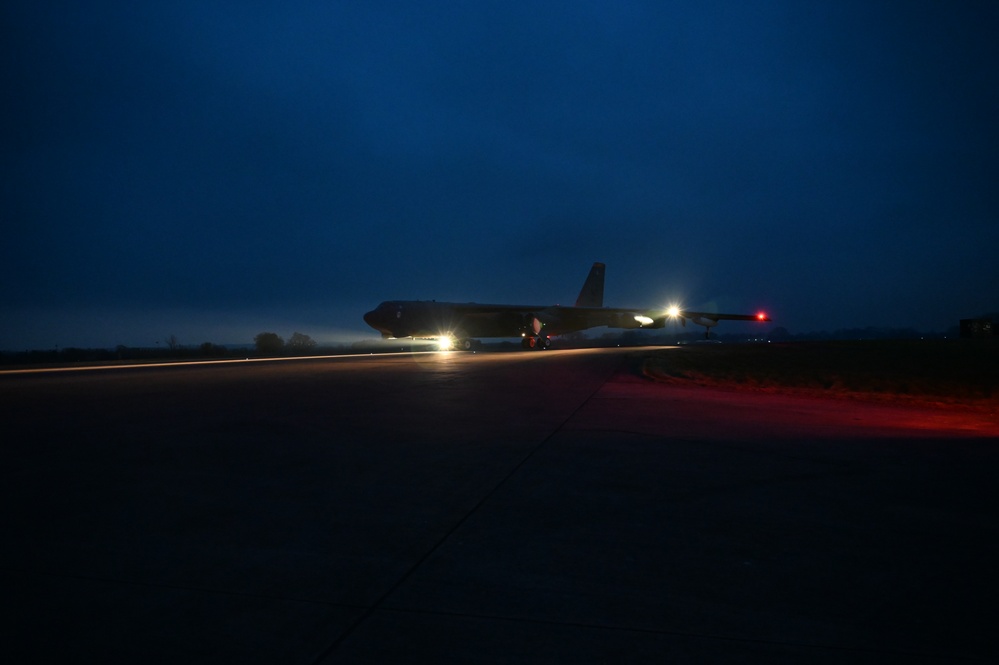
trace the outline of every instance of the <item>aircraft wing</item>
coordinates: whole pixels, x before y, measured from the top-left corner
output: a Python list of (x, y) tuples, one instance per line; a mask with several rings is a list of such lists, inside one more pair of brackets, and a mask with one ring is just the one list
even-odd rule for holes
[(697, 319), (710, 320), (716, 322), (720, 320), (743, 320), (765, 322), (772, 320), (762, 312), (755, 314), (727, 314), (717, 313), (695, 312), (684, 310), (679, 310), (678, 315), (696, 321)]
[(731, 314), (704, 312), (696, 312), (685, 310), (676, 310), (670, 314), (673, 314), (680, 320), (681, 324), (685, 326), (688, 319), (693, 323), (705, 327), (705, 338), (709, 337), (710, 328), (718, 324), (719, 320), (738, 320), (762, 322), (768, 322), (772, 320), (764, 313), (760, 312), (754, 315), (746, 314)]
[(709, 328), (715, 326), (721, 320), (739, 320), (765, 322), (772, 320), (763, 313), (751, 314), (734, 314), (707, 312), (699, 312), (677, 309), (672, 311), (660, 309), (598, 308), (572, 307), (552, 307), (541, 311), (538, 315), (542, 322), (555, 334), (598, 326), (626, 329), (637, 329), (662, 328), (671, 320), (679, 321), (684, 326), (689, 319), (692, 323)]

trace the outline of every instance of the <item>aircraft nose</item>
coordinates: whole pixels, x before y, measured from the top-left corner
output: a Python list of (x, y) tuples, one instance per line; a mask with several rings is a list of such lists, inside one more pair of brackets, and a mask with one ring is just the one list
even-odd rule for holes
[(371, 327), (383, 333), (388, 332), (387, 326), (385, 324), (385, 318), (382, 311), (375, 309), (364, 314), (363, 317), (364, 321)]

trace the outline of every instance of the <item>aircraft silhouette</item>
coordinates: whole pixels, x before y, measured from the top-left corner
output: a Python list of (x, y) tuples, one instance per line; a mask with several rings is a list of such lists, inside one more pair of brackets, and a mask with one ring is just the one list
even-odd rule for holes
[(705, 327), (705, 337), (720, 320), (747, 320), (763, 322), (772, 320), (762, 312), (754, 315), (695, 312), (676, 307), (647, 309), (605, 308), (603, 302), (605, 264), (597, 262), (592, 266), (574, 306), (546, 305), (507, 305), (426, 301), (386, 301), (364, 315), (365, 322), (381, 333), (383, 338), (422, 338), (442, 340), (442, 347), (456, 346), (465, 350), (474, 349), (479, 343), (477, 338), (520, 337), (524, 348), (550, 348), (551, 337), (600, 326), (624, 329), (663, 328), (668, 320), (679, 320), (683, 326), (687, 320)]

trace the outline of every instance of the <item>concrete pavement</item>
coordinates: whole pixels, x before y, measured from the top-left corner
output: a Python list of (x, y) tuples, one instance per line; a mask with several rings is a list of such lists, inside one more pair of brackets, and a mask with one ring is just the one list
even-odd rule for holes
[(440, 354), (0, 377), (5, 458), (0, 514), (6, 540), (0, 560), (7, 614), (4, 643), (33, 660), (61, 658), (157, 662), (605, 662), (610, 660), (688, 662), (988, 662), (998, 653), (989, 610), (999, 589), (994, 565), (999, 548), (995, 478), (999, 429), (987, 416), (656, 385), (633, 372), (631, 349), (542, 353)]

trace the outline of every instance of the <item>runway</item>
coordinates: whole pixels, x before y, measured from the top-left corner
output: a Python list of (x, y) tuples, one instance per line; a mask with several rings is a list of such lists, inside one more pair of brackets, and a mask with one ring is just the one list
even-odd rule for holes
[(542, 352), (400, 354), (227, 364), (140, 367), (0, 376), (5, 460), (0, 508), (5, 544), (0, 555), (5, 607), (4, 644), (27, 660), (307, 663), (444, 662), (990, 662), (999, 653), (991, 608), (999, 590), (999, 492), (995, 487), (999, 429), (991, 419), (950, 412), (658, 385), (635, 371), (641, 348)]

